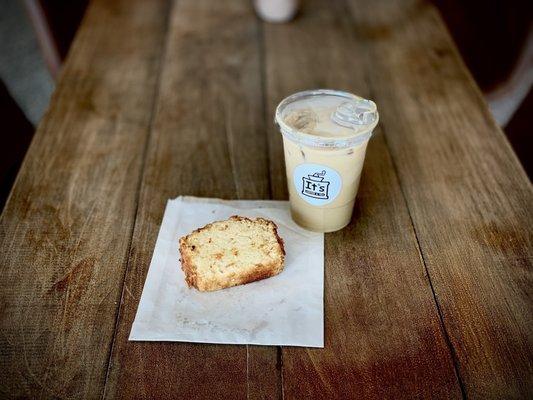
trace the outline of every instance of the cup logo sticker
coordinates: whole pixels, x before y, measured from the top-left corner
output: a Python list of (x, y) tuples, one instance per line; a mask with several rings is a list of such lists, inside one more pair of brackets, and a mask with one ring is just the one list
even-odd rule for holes
[(342, 183), (340, 176), (336, 171), (328, 167), (316, 164), (301, 164), (295, 168), (293, 177), (295, 188), (302, 199), (311, 204), (319, 206), (329, 204), (337, 197), (340, 192)]
[(324, 181), (324, 177), (327, 171), (323, 170), (321, 172), (317, 172), (307, 177), (302, 177), (303, 183), (302, 190), (302, 194), (313, 198), (322, 199), (329, 199), (328, 194), (328, 188), (331, 182)]

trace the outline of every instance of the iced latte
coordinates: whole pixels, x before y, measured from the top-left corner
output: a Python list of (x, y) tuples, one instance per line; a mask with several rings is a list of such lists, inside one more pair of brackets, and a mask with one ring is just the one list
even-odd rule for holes
[(276, 112), (276, 121), (283, 135), (284, 150), (292, 218), (301, 226), (312, 231), (331, 232), (343, 228), (350, 222), (365, 156), (367, 144), (378, 121), (378, 114), (375, 103), (349, 93), (331, 90), (314, 90), (297, 93), (284, 99), (278, 106)]

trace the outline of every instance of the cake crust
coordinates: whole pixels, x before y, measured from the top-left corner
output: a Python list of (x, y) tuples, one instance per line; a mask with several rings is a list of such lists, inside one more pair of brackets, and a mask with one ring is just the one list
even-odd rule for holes
[(184, 273), (187, 285), (202, 291), (211, 291), (244, 284), (271, 277), (280, 273), (284, 268), (285, 251), (283, 239), (278, 234), (276, 224), (268, 219), (260, 218), (252, 219), (236, 215), (224, 221), (217, 221), (195, 230), (179, 239), (179, 249), (181, 256), (181, 267)]

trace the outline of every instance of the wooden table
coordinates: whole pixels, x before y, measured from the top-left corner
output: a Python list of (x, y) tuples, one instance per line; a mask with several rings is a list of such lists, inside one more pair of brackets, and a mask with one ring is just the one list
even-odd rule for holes
[[(406, 0), (305, 1), (302, 12), (292, 24), (266, 25), (256, 19), (248, 1), (175, 0), (93, 0), (70, 52), (48, 112), (40, 125), (1, 218), (0, 339), (0, 398), (249, 399), (299, 399), (526, 398), (533, 393), (532, 245), (533, 189), (504, 136), (491, 117), (479, 91), (460, 58), (435, 8), (425, 2)], [(279, 100), (296, 91), (316, 87), (341, 88), (375, 100), (381, 112), (381, 122), (370, 144), (352, 224), (344, 230), (326, 235), (325, 320), (325, 349), (127, 342), (167, 199), (182, 195), (246, 199), (286, 199), (287, 193), (280, 135), (273, 124), (273, 111)]]

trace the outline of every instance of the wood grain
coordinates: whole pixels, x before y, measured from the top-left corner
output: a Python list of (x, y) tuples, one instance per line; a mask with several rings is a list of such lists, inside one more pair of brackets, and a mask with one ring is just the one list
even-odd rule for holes
[(116, 339), (114, 347), (106, 393), (107, 398), (165, 399), (184, 398), (206, 399), (221, 398), (230, 399), (265, 398), (265, 392), (278, 392), (279, 373), (275, 348), (179, 343), (147, 343), (127, 341), (142, 290), (166, 201), (179, 195), (231, 198), (269, 198), (268, 167), (261, 86), (258, 24), (248, 3), (244, 1), (179, 0), (174, 3), (153, 133), (150, 142), (142, 184), (140, 205), (137, 217)]
[[(326, 235), (325, 268), (325, 349), (283, 348), (283, 387), (285, 399), (322, 398), (398, 399), (403, 398), (461, 398), (461, 392), (447, 345), (406, 206), (381, 129), (379, 128), (370, 143), (352, 223), (342, 231)], [(339, 88), (368, 97), (370, 93), (364, 75), (364, 64), (342, 1), (307, 1), (298, 19), (287, 25), (264, 25), (266, 57), (267, 95), (270, 118), (278, 101), (297, 90), (320, 87)], [(285, 192), (285, 176), (279, 132), (270, 129), (272, 191), (282, 197)]]
[[(433, 6), (416, 0), (360, 0), (306, 1), (295, 22), (282, 25), (260, 24), (247, 0), (93, 1), (74, 43), (49, 110), (37, 132), (0, 220), (0, 398), (226, 398), (230, 399), (373, 398), (528, 398), (533, 392), (532, 243), (533, 189), (501, 131), (497, 128)], [(325, 315), (326, 347), (321, 349), (127, 342), (167, 199), (182, 195), (230, 198), (287, 198), (287, 190), (280, 135), (271, 122), (275, 106), (287, 94), (317, 86), (345, 89), (377, 101), (382, 120), (370, 143), (352, 225), (326, 237)]]
[(467, 396), (475, 399), (530, 398), (533, 388), (532, 245), (533, 197), (532, 187), (505, 137), (490, 115), (478, 89), (463, 64), (436, 10), (428, 4), (406, 0), (367, 2), (354, 0), (350, 2), (358, 39), (365, 47), (366, 72), (375, 98), (383, 111), (381, 120), (420, 244), (424, 260), (430, 275), (447, 330), (452, 342)]
[(39, 126), (7, 204), (0, 218), (1, 277), (0, 284), (0, 398), (99, 398), (103, 390), (108, 360), (135, 214), (137, 194), (142, 168), (142, 156), (147, 137), (154, 100), (158, 66), (165, 32), (165, 2), (122, 1), (110, 2), (98, 0), (91, 5), (72, 48), (48, 112)]

